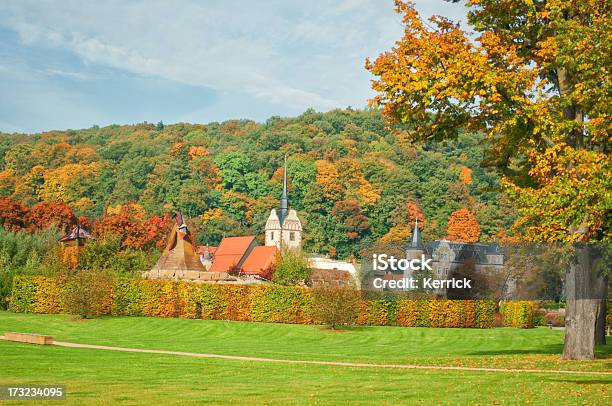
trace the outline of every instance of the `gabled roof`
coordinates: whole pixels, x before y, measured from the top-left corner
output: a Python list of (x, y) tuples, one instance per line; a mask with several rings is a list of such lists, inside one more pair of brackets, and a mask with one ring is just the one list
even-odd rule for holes
[(441, 244), (447, 244), (450, 250), (454, 251), (455, 255), (455, 262), (463, 262), (467, 260), (474, 260), (479, 263), (483, 263), (487, 262), (486, 255), (503, 255), (503, 251), (500, 248), (499, 244), (495, 243), (466, 243), (443, 240), (436, 240), (428, 245), (427, 250), (430, 255), (439, 248)]
[(80, 225), (77, 225), (67, 234), (63, 236), (60, 240), (61, 242), (72, 241), (70, 240), (81, 239), (92, 238), (91, 234), (85, 229)]
[(241, 265), (249, 249), (255, 241), (255, 236), (245, 236), (243, 237), (225, 237), (221, 242), (215, 253), (215, 258), (209, 272), (228, 272), (232, 267)]
[(197, 249), (197, 253), (200, 255), (204, 254), (207, 250), (211, 256), (214, 256), (215, 253), (218, 248), (219, 247), (213, 246), (198, 246)]
[(279, 252), (276, 246), (258, 246), (253, 248), (253, 249), (244, 262), (241, 269), (242, 273), (249, 275), (258, 275), (264, 278), (268, 278), (271, 275), (268, 275), (270, 269), (275, 262), (277, 255)]

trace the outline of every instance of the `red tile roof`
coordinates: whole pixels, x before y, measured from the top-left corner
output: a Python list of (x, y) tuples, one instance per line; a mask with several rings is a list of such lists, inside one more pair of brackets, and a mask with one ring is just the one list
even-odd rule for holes
[(255, 236), (246, 236), (242, 237), (227, 237), (222, 240), (214, 255), (214, 260), (210, 269), (208, 270), (211, 272), (229, 272), (232, 267), (240, 264), (251, 245), (255, 241)]
[(268, 278), (271, 276), (270, 271), (276, 260), (277, 255), (279, 252), (276, 246), (256, 246), (251, 252), (243, 264), (241, 269), (242, 273), (249, 275), (257, 275), (263, 278)]

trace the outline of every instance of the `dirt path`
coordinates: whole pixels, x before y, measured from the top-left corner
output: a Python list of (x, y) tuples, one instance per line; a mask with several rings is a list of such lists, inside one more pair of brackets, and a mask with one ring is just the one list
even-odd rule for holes
[[(406, 369), (443, 370), (485, 372), (518, 373), (561, 374), (588, 375), (612, 375), (612, 372), (596, 371), (547, 370), (543, 369), (517, 369), (495, 368), (473, 367), (449, 366), (421, 365), (381, 364), (350, 362), (303, 360), (296, 360), (254, 357), (227, 355), (185, 352), (164, 350), (145, 349), (87, 344), (68, 342), (54, 341), (53, 345), (63, 347), (82, 348), (140, 353), (147, 353), (205, 358), (275, 363), (306, 364), (350, 367), (383, 368)], [(5, 340), (4, 336), (0, 336), (0, 339)]]

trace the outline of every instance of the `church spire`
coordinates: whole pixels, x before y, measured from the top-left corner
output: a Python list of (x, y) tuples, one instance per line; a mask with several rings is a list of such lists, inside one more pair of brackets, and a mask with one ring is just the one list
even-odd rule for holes
[(420, 248), (421, 244), (420, 234), (419, 230), (418, 221), (418, 216), (414, 219), (416, 220), (413, 232), (412, 233), (412, 239), (410, 244), (410, 248)]
[(288, 206), (287, 183), (287, 156), (285, 153), (284, 160), (283, 185), (283, 191), (280, 199), (280, 203), (279, 218), (281, 226), (288, 214)]

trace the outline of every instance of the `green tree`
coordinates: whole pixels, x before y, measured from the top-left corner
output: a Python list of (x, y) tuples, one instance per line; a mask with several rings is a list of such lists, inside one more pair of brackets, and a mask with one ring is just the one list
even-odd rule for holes
[(284, 250), (276, 262), (273, 278), (273, 282), (282, 285), (305, 285), (309, 279), (311, 271), (307, 260), (300, 251), (292, 250)]

